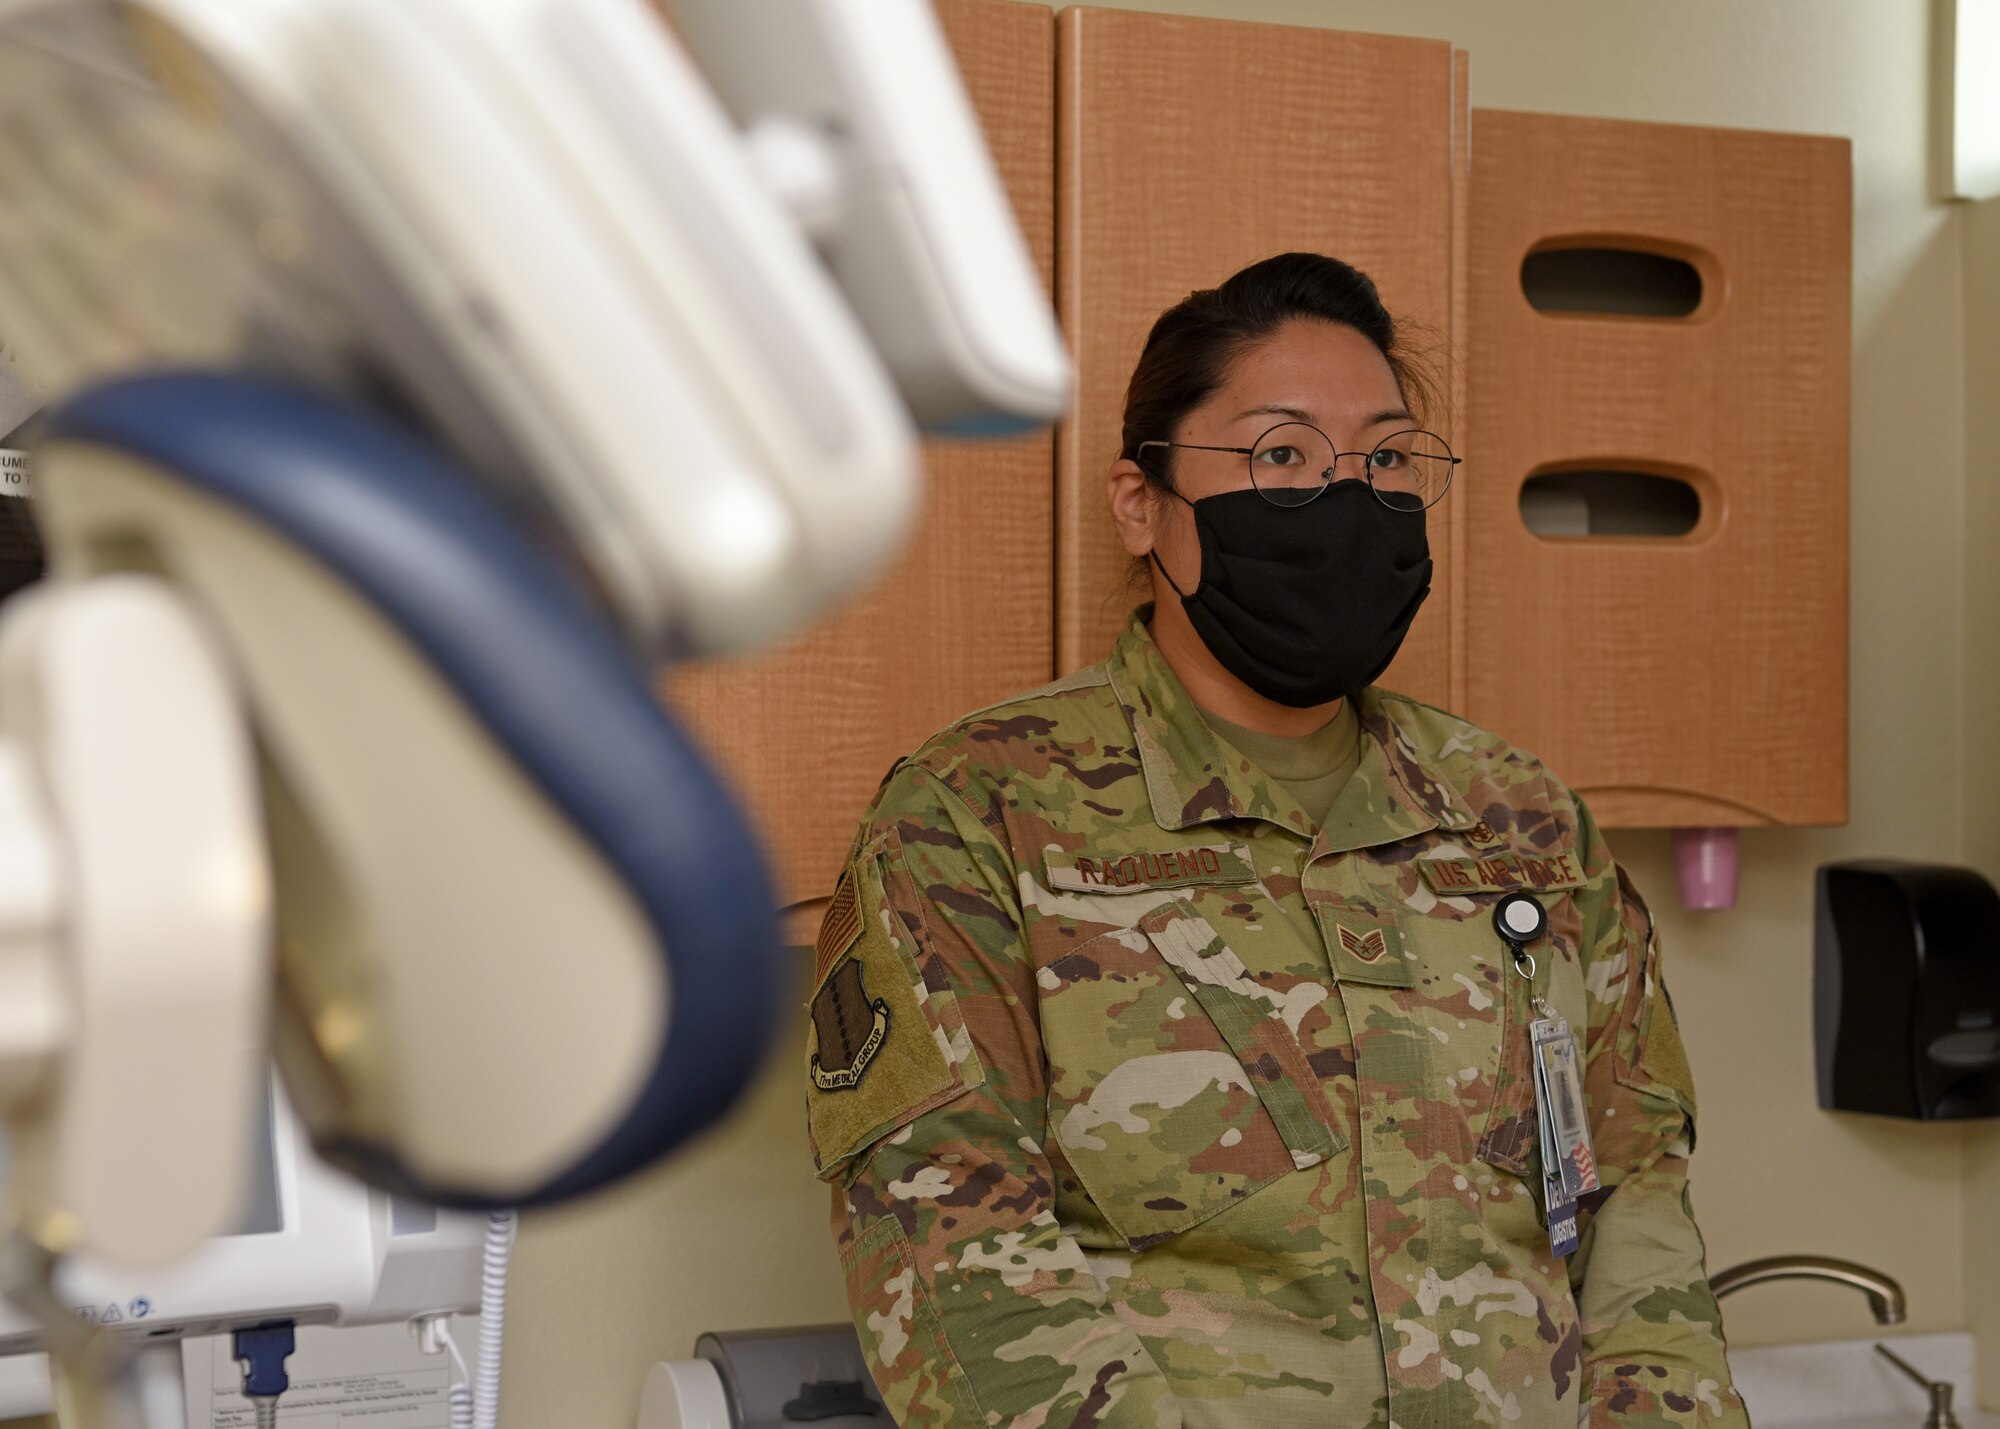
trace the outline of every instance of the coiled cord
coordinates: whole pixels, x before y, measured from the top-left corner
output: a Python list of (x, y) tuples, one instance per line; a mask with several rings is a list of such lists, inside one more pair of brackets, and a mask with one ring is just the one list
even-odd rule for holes
[(489, 1214), (483, 1254), (479, 1344), (473, 1429), (497, 1429), (507, 1280), (518, 1220), (511, 1210)]
[(440, 1315), (428, 1324), (437, 1341), (448, 1353), (458, 1376), (450, 1383), (448, 1390), (448, 1429), (473, 1429), (474, 1411), (472, 1375), (450, 1329), (447, 1317)]

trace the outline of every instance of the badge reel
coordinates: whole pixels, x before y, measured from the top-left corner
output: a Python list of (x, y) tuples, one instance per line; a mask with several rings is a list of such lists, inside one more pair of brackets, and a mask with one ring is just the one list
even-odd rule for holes
[(1579, 1198), (1599, 1188), (1586, 1108), (1581, 1050), (1571, 1026), (1550, 1007), (1536, 987), (1537, 963), (1527, 946), (1546, 934), (1549, 919), (1539, 900), (1528, 893), (1513, 893), (1495, 906), (1494, 928), (1511, 949), (1515, 971), (1527, 981), (1536, 1016), (1529, 1029), (1547, 1224), (1552, 1253), (1563, 1258), (1578, 1248), (1579, 1236), (1575, 1207)]

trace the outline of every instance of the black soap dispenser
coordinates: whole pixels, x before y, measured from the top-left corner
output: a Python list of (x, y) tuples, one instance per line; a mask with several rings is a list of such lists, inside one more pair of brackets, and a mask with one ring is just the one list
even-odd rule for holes
[(1818, 1099), (1823, 1108), (1927, 1120), (2000, 1118), (2000, 894), (1976, 872), (1947, 866), (1880, 860), (1823, 865), (1817, 872), (1815, 1010)]

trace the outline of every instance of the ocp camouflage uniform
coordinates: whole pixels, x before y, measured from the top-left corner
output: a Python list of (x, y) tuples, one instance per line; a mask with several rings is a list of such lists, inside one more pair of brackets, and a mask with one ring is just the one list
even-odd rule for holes
[[(861, 1339), (890, 1408), (903, 1425), (1630, 1426), (1744, 1425), (1686, 1192), (1695, 1101), (1649, 918), (1578, 799), (1528, 756), (1453, 716), (1376, 688), (1361, 695), (1362, 762), (1321, 826), (1209, 730), (1151, 641), (1141, 608), (1105, 663), (961, 721), (896, 766), (878, 793), (821, 934), (808, 1063), (810, 1126)], [(1532, 993), (1491, 926), (1492, 904), (1513, 889), (1533, 890), (1550, 913), (1536, 988), (1584, 1037), (1592, 1131), (1604, 1189), (1584, 1199), (1582, 1245), (1566, 1264), (1552, 1258), (1534, 1190), (1540, 1160), (1528, 1050)]]

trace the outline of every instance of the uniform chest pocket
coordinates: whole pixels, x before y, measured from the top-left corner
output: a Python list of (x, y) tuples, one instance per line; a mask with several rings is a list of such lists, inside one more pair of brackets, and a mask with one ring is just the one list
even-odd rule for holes
[(1042, 1035), (1049, 1064), (1049, 1109), (1052, 1132), (1107, 1224), (1135, 1250), (1191, 1227), (1273, 1181), (1346, 1148), (1318, 1108), (1314, 1078), (1279, 1007), (1208, 924), (1184, 901), (1174, 899), (1141, 919), (1136, 927), (1108, 932), (1066, 953), (1040, 971)]
[[(1580, 918), (1571, 893), (1582, 884), (1573, 855), (1544, 860), (1418, 861), (1422, 882), (1398, 889), (1391, 939), (1405, 951), (1397, 985), (1369, 989), (1382, 1004), (1356, 1054), (1360, 1074), (1380, 1080), (1407, 1077), (1409, 1097), (1426, 1107), (1426, 1139), (1462, 1162), (1475, 1157), (1520, 1177), (1528, 1174), (1537, 1138), (1528, 1030), (1537, 991), (1580, 1028), (1584, 1011), (1576, 953), (1580, 938)], [(1532, 989), (1492, 922), (1496, 905), (1512, 893), (1532, 893), (1549, 913), (1549, 931), (1531, 947), (1536, 975)], [(1343, 983), (1370, 981), (1343, 964)], [(1525, 864), (1535, 876), (1517, 874)]]

